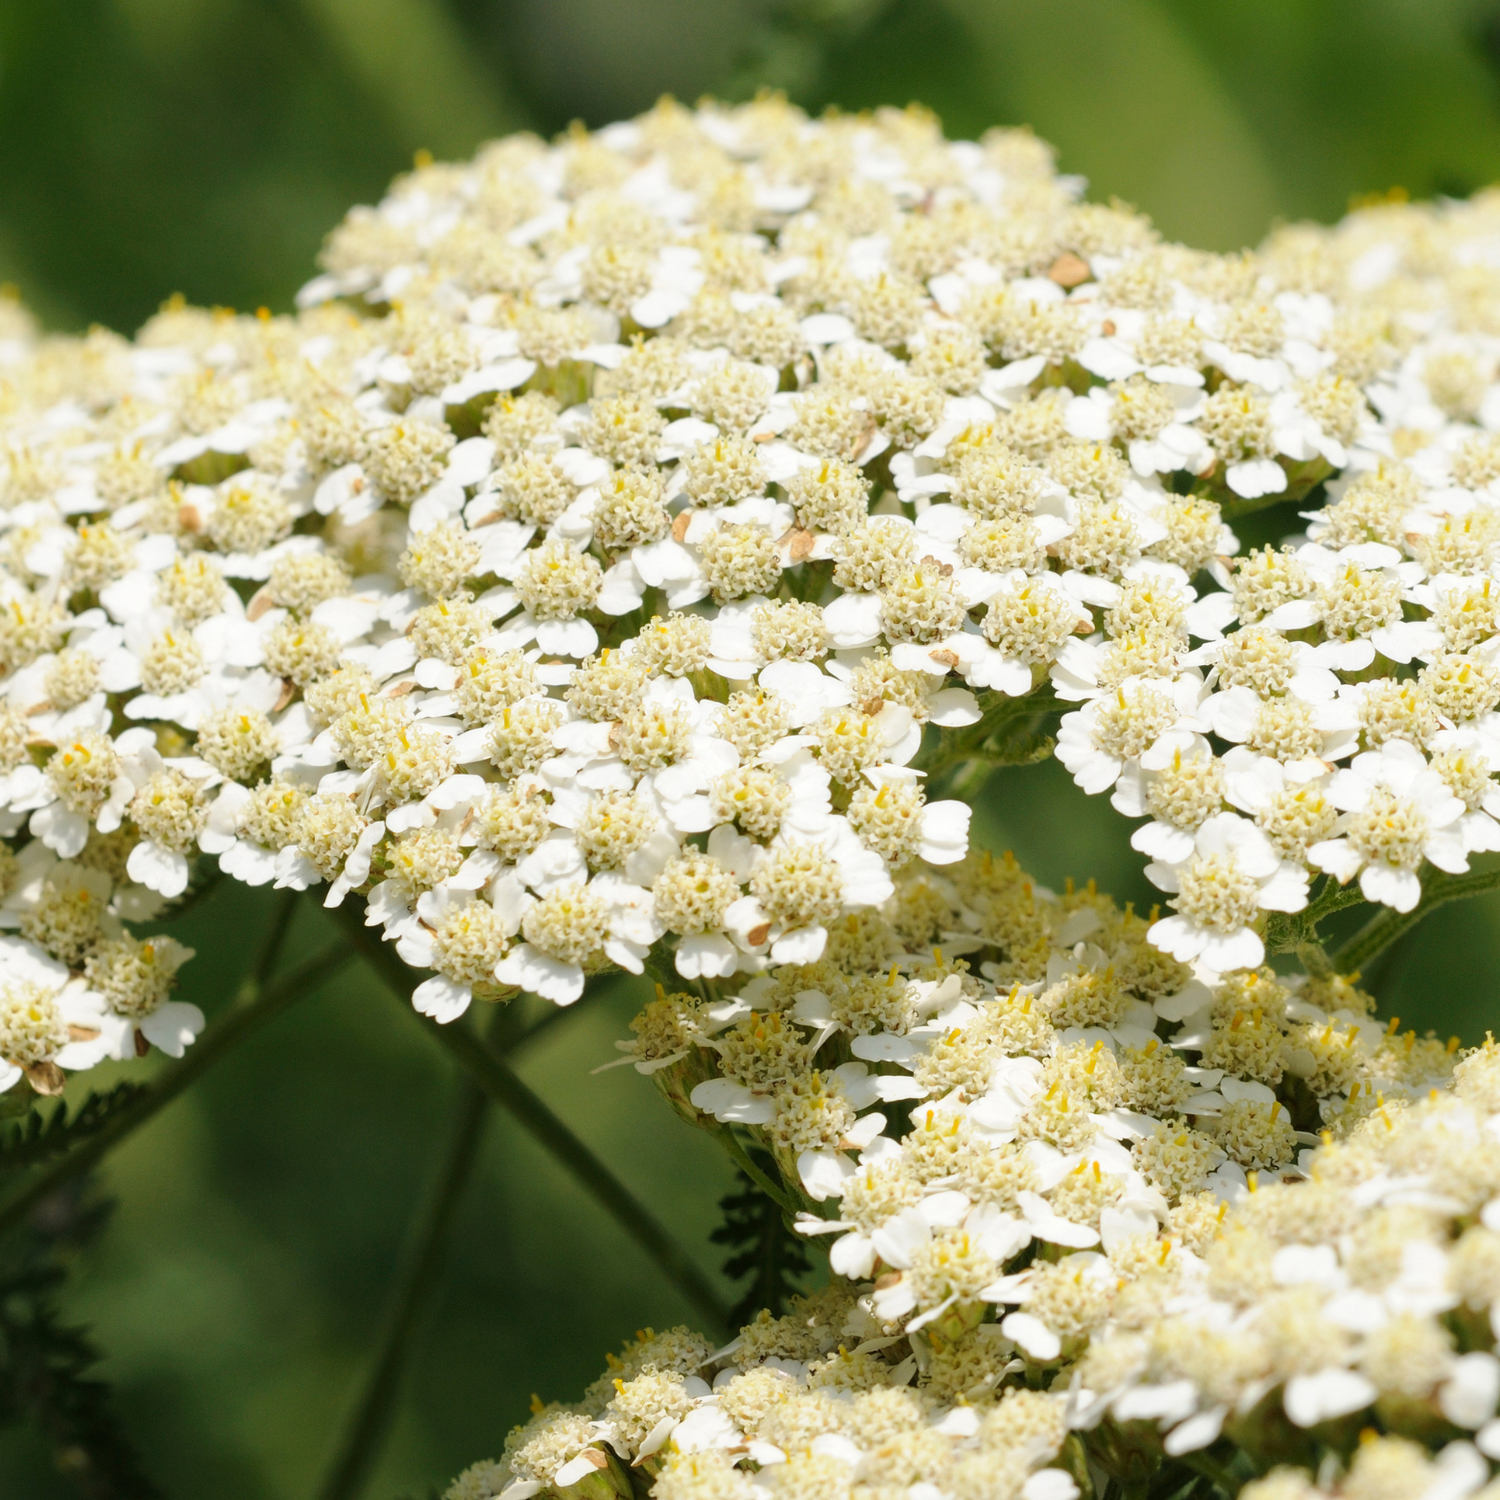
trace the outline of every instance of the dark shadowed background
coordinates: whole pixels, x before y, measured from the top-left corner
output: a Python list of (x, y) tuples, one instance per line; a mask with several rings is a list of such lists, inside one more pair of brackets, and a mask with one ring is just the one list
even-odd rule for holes
[[(1061, 166), (1149, 211), (1166, 234), (1223, 250), (1255, 242), (1276, 218), (1336, 218), (1359, 193), (1464, 194), (1500, 178), (1500, 6), (1493, 0), (687, 0), (4, 0), (0, 24), (0, 269), (52, 328), (135, 327), (172, 291), (205, 304), (286, 309), (328, 229), (352, 202), (373, 200), (419, 148), (461, 157), (494, 133), (608, 122), (671, 92), (685, 99), (779, 86), (812, 110), (926, 102), (957, 136), (1024, 121), (1061, 147)], [(118, 1404), (154, 1478), (174, 1500), (277, 1500), (311, 1496), (366, 1356), (391, 1269), (442, 1144), (456, 1090), (450, 1064), (373, 979), (356, 970), (295, 1006), (111, 1158), (100, 1184), (121, 1206), (64, 1291), (65, 1312), (93, 1327)], [(368, 1496), (425, 1495), (468, 1461), (496, 1453), (533, 1392), (571, 1399), (633, 1329), (685, 1320), (689, 1311), (619, 1231), (506, 1120), (494, 1121), (405, 1384), (398, 1418)], [(522, 1063), (526, 1076), (710, 1266), (724, 1254), (707, 1241), (730, 1176), (713, 1144), (677, 1124), (632, 1069), (587, 1077), (625, 1030), (639, 995), (623, 983), (559, 1023)], [(979, 841), (1015, 852), (1044, 881), (1092, 874), (1124, 900), (1151, 901), (1124, 823), (1050, 764), (996, 775), (976, 809)], [(1377, 975), (1385, 1013), (1477, 1041), (1496, 1016), (1500, 899), (1440, 911)], [(213, 1016), (237, 985), (267, 905), (260, 894), (224, 887), (181, 926), (200, 950), (184, 989)], [(0, 1494), (38, 1500), (74, 1494), (35, 1433), (0, 1432)], [(324, 936), (309, 913), (293, 935), (305, 952)], [(1270, 512), (1252, 539), (1271, 538), (1293, 523)]]

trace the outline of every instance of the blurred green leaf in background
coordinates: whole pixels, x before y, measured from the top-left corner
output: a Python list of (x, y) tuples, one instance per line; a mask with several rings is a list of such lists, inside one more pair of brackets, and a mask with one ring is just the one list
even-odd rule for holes
[[(598, 124), (648, 107), (660, 93), (744, 96), (771, 85), (814, 110), (925, 102), (960, 136), (1024, 121), (1060, 148), (1062, 168), (1145, 208), (1166, 234), (1220, 250), (1257, 241), (1276, 218), (1337, 218), (1353, 195), (1402, 187), (1413, 195), (1464, 194), (1500, 178), (1500, 4), (1489, 0), (746, 0), (6, 0), (0, 22), (0, 268), (52, 328), (135, 327), (175, 290), (200, 303), (283, 309), (310, 272), (321, 237), (353, 202), (373, 200), (419, 148), (457, 158), (498, 132)], [(91, 1324), (125, 1427), (168, 1496), (271, 1500), (313, 1493), (369, 1354), (390, 1278), (458, 1096), (451, 1065), (365, 971), (352, 968), (292, 1008), (109, 1160), (100, 1185), (120, 1206), (65, 1294), (67, 1320)], [(596, 1373), (605, 1346), (691, 1315), (642, 1255), (508, 1120), (493, 1116), (370, 1497), (423, 1496), (467, 1462), (498, 1450), (532, 1394), (568, 1398)], [(723, 1255), (708, 1239), (732, 1175), (711, 1141), (677, 1127), (633, 1069), (585, 1077), (624, 1032), (639, 995), (624, 982), (555, 1026), (521, 1065), (525, 1076), (710, 1267)], [(1052, 763), (999, 772), (982, 798), (975, 834), (1054, 884), (1076, 872), (1145, 907), (1152, 898), (1120, 820)], [(1477, 1040), (1496, 1013), (1500, 899), (1445, 909), (1396, 950), (1377, 979), (1388, 1013)], [(264, 896), (226, 883), (180, 934), (201, 948), (183, 995), (220, 1012), (240, 979), (238, 951), (209, 935), (265, 921)], [(43, 1436), (14, 1428), (0, 1437), (0, 1494), (47, 1500), (78, 1492), (56, 1474)], [(304, 952), (328, 937), (306, 913), (293, 938)], [(1296, 525), (1274, 510), (1258, 518), (1257, 542)]]

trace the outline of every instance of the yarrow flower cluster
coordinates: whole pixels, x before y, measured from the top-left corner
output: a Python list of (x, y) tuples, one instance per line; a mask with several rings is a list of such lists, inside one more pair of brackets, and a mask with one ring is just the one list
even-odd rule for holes
[[(1261, 284), (1283, 283), (1332, 312), (1319, 367), (1362, 389), (1360, 419), (1346, 440), (1304, 536), (1207, 564), (1220, 589), (1195, 598), (1128, 584), (1097, 635), (1067, 643), (1049, 671), (1057, 697), (1079, 706), (1063, 718), (1057, 752), (1085, 792), (1108, 792), (1120, 813), (1151, 819), (1133, 834), (1152, 880), (1173, 898), (1151, 937), (1166, 951), (1211, 973), (1260, 961), (1266, 913), (1296, 913), (1309, 904), (1309, 882), (1327, 877), (1318, 901), (1341, 885), (1402, 914), (1417, 908), (1426, 880), (1467, 872), (1472, 855), (1495, 851), (1498, 704), (1492, 611), (1498, 426), (1490, 291), (1470, 263), (1495, 209), (1491, 198), (1439, 211), (1391, 205), (1358, 213), (1330, 231), (1301, 227), (1276, 234), (1258, 256)], [(1286, 379), (1268, 365), (1253, 377), (1273, 404)], [(1419, 273), (1420, 243), (1436, 253)]]
[[(1044, 683), (1087, 704), (1065, 725), (1059, 752), (1084, 784), (1159, 813), (1160, 877), (1177, 898), (1157, 940), (1220, 968), (1254, 961), (1259, 914), (1298, 906), (1308, 863), (1405, 901), (1423, 858), (1452, 870), (1486, 830), (1484, 595), (1442, 581), (1485, 544), (1481, 512), (1424, 528), (1425, 581), (1363, 533), (1294, 563), (1254, 557), (1234, 575), (1223, 505), (1305, 492), (1340, 469), (1355, 493), (1372, 459), (1431, 431), (1451, 479), (1482, 485), (1483, 455), (1456, 435), (1485, 409), (1483, 391), (1458, 401), (1475, 300), (1438, 281), (1421, 334), (1443, 351), (1400, 364), (1414, 318), (1360, 274), (1377, 221), (1236, 260), (1164, 245), (1141, 215), (1082, 203), (1040, 142), (1015, 130), (951, 144), (919, 110), (816, 123), (773, 99), (739, 107), (671, 105), (599, 134), (496, 142), (466, 167), (423, 165), (337, 229), (294, 317), (238, 317), (170, 304), (136, 337), (8, 343), (0, 664), (5, 676), (5, 827), (72, 863), (114, 838), (126, 921), (184, 893), (200, 853), (242, 881), (367, 894), (371, 918), (429, 980), (416, 1002), (439, 1019), (523, 988), (567, 1004), (601, 965), (637, 970), (660, 943), (683, 978), (717, 980), (820, 957), (833, 923), (888, 899), (894, 870), (964, 856), (967, 805), (925, 797), (923, 739), (970, 731)], [(1242, 683), (1217, 643), (1232, 600), (1247, 623), (1307, 617), (1329, 643), (1296, 641)], [(1371, 648), (1434, 657), (1407, 689), (1354, 680)], [(1358, 722), (1373, 753), (1324, 797), (1317, 776)], [(1484, 203), (1445, 212), (1454, 260), (1486, 224)], [(1415, 736), (1447, 769), (1413, 777), (1392, 760)], [(1432, 458), (1377, 479), (1419, 498)], [(1416, 394), (1428, 367), (1443, 374), (1447, 417)], [(1227, 781), (1207, 736), (1240, 736)]]
[[(1128, 1482), (1175, 1494), (1206, 1453), (1254, 1499), (1492, 1494), (1490, 1460), (1500, 1461), (1500, 1367), (1493, 1353), (1500, 1275), (1500, 1048), (1469, 1051), (1372, 1022), (1370, 998), (1346, 977), (1278, 979), (1267, 970), (1239, 970), (1211, 992), (1143, 939), (1147, 924), (1091, 888), (1052, 895), (1011, 863), (972, 859), (939, 881), (923, 874), (898, 892), (881, 919), (851, 922), (838, 958), (752, 980), (749, 1005), (662, 994), (637, 1018), (627, 1054), (689, 1118), (715, 1109), (771, 1151), (808, 1204), (796, 1227), (834, 1235), (831, 1284), (776, 1318), (764, 1312), (721, 1349), (683, 1330), (641, 1337), (576, 1406), (543, 1406), (509, 1437), (502, 1459), (472, 1466), (449, 1488), (449, 1500), (588, 1493), (688, 1500), (732, 1494), (1069, 1498)], [(870, 1108), (878, 1099), (906, 1101), (899, 1124)], [(937, 945), (978, 958), (982, 979)]]
[[(1415, 1099), (1450, 1082), (1459, 1045), (1380, 1026), (1371, 999), (1346, 977), (1278, 977), (1265, 967), (1234, 970), (1211, 987), (1148, 941), (1150, 922), (1090, 887), (1057, 895), (1033, 883), (1012, 860), (973, 855), (947, 873), (910, 875), (881, 913), (847, 920), (825, 960), (757, 975), (731, 1000), (661, 992), (633, 1023), (635, 1037), (619, 1047), (692, 1124), (739, 1126), (772, 1155), (804, 1205), (796, 1227), (806, 1235), (833, 1235), (829, 1264), (842, 1277), (882, 1276), (877, 1304), (886, 1322), (922, 1328), (935, 1319), (982, 1321), (1016, 1289), (1000, 1279), (999, 1266), (1050, 1247), (1094, 1251), (1145, 1237), (1163, 1249), (1209, 1198), (1231, 1204), (1274, 1181), (1301, 1179), (1300, 1156), (1327, 1131), (1341, 1137), (1388, 1101)], [(1056, 1359), (1070, 1335), (1029, 1309), (1021, 1295), (1006, 1323), (1016, 1343), (1038, 1358)], [(972, 1261), (965, 1282), (923, 1268), (960, 1245)]]
[[(1498, 1061), (1374, 1019), (1374, 1002), (1318, 948), (1317, 922), (1356, 899), (1410, 914), (1500, 843), (1500, 282), (1491, 268), (1499, 200), (1361, 209), (1333, 229), (1281, 228), (1257, 252), (1223, 257), (1165, 243), (1137, 212), (1090, 204), (1026, 131), (951, 143), (920, 109), (812, 121), (778, 98), (737, 106), (673, 104), (599, 132), (499, 140), (465, 165), (422, 164), (338, 228), (290, 317), (166, 307), (134, 338), (40, 339), (18, 306), (0, 305), (0, 1092), (59, 1093), (70, 1070), (191, 1043), (204, 1017), (170, 995), (188, 950), (152, 928), (218, 873), (362, 908), (416, 978), (414, 1005), (441, 1022), (526, 991), (565, 1006), (610, 967), (660, 981), (621, 1052), (686, 1121), (766, 1154), (791, 1230), (828, 1249), (832, 1283), (719, 1350), (684, 1330), (642, 1337), (576, 1407), (546, 1408), (451, 1493), (717, 1500), (765, 1491), (866, 1500), (1053, 1500), (1217, 1485), (1259, 1500), (1494, 1494)], [(1047, 752), (1049, 739), (1012, 736), (1062, 708), (1055, 753), (1086, 794), (1109, 793), (1166, 904), (1144, 917), (1086, 886), (1055, 893), (968, 844), (973, 768)], [(1230, 522), (1273, 501), (1305, 501), (1301, 536), (1242, 554)]]
[(510, 1432), (501, 1459), (474, 1464), (451, 1484), (445, 1500), (485, 1500), (566, 1494), (630, 1497), (644, 1492), (671, 1500), (748, 1500), (765, 1495), (870, 1497), (911, 1493), (1014, 1500), (1070, 1500), (1088, 1480), (1082, 1446), (1068, 1435), (1062, 1395), (998, 1385), (1007, 1372), (1002, 1340), (992, 1340), (965, 1351), (918, 1358), (905, 1339), (892, 1339), (870, 1304), (869, 1288), (850, 1286), (795, 1299), (792, 1311), (778, 1319), (763, 1314), (723, 1349), (685, 1328), (641, 1332), (575, 1405), (534, 1403), (532, 1420)]
[[(1493, 1352), (1500, 1286), (1492, 1279), (1500, 1206), (1494, 1197), (1500, 1174), (1493, 1127), (1500, 1055), (1492, 1041), (1457, 1064), (1452, 1088), (1418, 1099), (1385, 1101), (1342, 1137), (1304, 1155), (1298, 1184), (1268, 1187), (1242, 1200), (1172, 1275), (1175, 1286), (1149, 1322), (1113, 1311), (1102, 1321), (1069, 1389), (1070, 1426), (1096, 1432), (1143, 1420), (1157, 1426), (1167, 1455), (1195, 1452), (1226, 1434), (1246, 1451), (1272, 1459), (1271, 1426), (1280, 1426), (1293, 1441), (1274, 1458), (1293, 1463), (1241, 1491), (1260, 1500), (1289, 1496), (1495, 1492), (1488, 1461), (1500, 1451), (1500, 1366)], [(1340, 1443), (1343, 1463), (1328, 1462), (1318, 1449)]]

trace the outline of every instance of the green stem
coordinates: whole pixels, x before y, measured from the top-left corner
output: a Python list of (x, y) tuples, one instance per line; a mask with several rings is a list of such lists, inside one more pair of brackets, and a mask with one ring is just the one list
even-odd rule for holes
[(1438, 907), (1454, 901), (1500, 889), (1500, 865), (1492, 869), (1457, 875), (1432, 874), (1425, 883), (1422, 898), (1410, 912), (1402, 913), (1388, 908), (1376, 915), (1338, 950), (1333, 959), (1340, 972), (1350, 973), (1363, 967)]
[(1322, 945), (1315, 941), (1308, 940), (1297, 943), (1295, 951), (1309, 976), (1320, 979), (1331, 977), (1334, 972), (1333, 964)]
[(1273, 913), (1266, 929), (1266, 946), (1270, 954), (1297, 952), (1310, 972), (1316, 974), (1328, 972), (1332, 962), (1323, 951), (1317, 937), (1317, 926), (1329, 915), (1348, 906), (1364, 902), (1362, 893), (1356, 882), (1341, 886), (1331, 877), (1326, 877), (1307, 907), (1296, 913)]
[(352, 938), (393, 995), (404, 1003), (409, 1014), (472, 1075), (489, 1096), (558, 1161), (564, 1166), (656, 1264), (688, 1302), (720, 1331), (729, 1329), (729, 1309), (714, 1287), (675, 1238), (521, 1078), (507, 1062), (488, 1047), (465, 1021), (441, 1024), (419, 1013), (408, 1004), (413, 973), (373, 929), (364, 926), (362, 912), (345, 905), (342, 919)]
[(257, 989), (269, 980), (279, 960), (294, 917), (299, 908), (298, 891), (286, 889), (273, 913), (267, 936), (247, 982)]
[(1061, 714), (1067, 706), (1056, 699), (1050, 683), (1044, 682), (1018, 698), (991, 693), (980, 720), (965, 728), (930, 738), (913, 762), (916, 768), (926, 771), (933, 784), (967, 760), (979, 760), (995, 764), (1020, 763), (1035, 758), (1033, 738), (1008, 751), (1003, 737), (1015, 727), (1016, 721), (1033, 718), (1040, 721), (1053, 714)]
[(1237, 1479), (1204, 1451), (1179, 1456), (1176, 1461), (1205, 1478), (1225, 1495), (1232, 1498), (1238, 1496), (1244, 1483)]
[[(378, 1350), (319, 1493), (320, 1500), (354, 1500), (365, 1488), (397, 1409), (401, 1381), (426, 1304), (440, 1283), (441, 1265), (459, 1206), (475, 1166), (490, 1105), (488, 1094), (470, 1077), (465, 1074), (454, 1116), (448, 1146), (394, 1290)], [(526, 1026), (519, 1006), (496, 1007), (487, 1027), (486, 1041), (509, 1055), (529, 1047), (552, 1026), (578, 1009), (550, 1006), (541, 1018)]]
[(729, 1309), (710, 1282), (668, 1230), (628, 1190), (598, 1156), (585, 1145), (507, 1063), (490, 1051), (468, 1026), (458, 1023), (443, 1025), (412, 1012), (428, 1030), (471, 1073), (491, 1097), (546, 1150), (563, 1165), (658, 1266), (688, 1303), (719, 1330), (729, 1329)]
[(738, 1167), (787, 1214), (794, 1218), (799, 1209), (798, 1205), (760, 1169), (735, 1135), (731, 1127), (726, 1126), (716, 1134)]
[(490, 1100), (474, 1081), (464, 1078), (446, 1151), (397, 1280), (376, 1355), (367, 1373), (364, 1386), (318, 1493), (321, 1500), (355, 1500), (366, 1486), (396, 1410), (402, 1377), (426, 1303), (438, 1286), (440, 1269), (456, 1213), (476, 1162)]
[(238, 1044), (299, 997), (316, 989), (353, 955), (337, 945), (314, 956), (269, 986), (263, 986), (253, 977), (247, 980), (233, 1006), (210, 1026), (182, 1057), (161, 1070), (138, 1096), (95, 1135), (15, 1187), (0, 1199), (0, 1234), (4, 1234), (42, 1200), (74, 1176), (95, 1166), (112, 1148), (153, 1117)]

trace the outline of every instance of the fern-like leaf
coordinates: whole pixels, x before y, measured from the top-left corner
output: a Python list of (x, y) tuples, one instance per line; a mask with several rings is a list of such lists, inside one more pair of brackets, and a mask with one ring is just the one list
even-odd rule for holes
[(107, 1091), (90, 1094), (71, 1115), (67, 1103), (62, 1101), (46, 1116), (35, 1108), (0, 1137), (0, 1171), (15, 1170), (40, 1164), (89, 1138), (146, 1090), (146, 1084), (123, 1080)]
[[(785, 1311), (790, 1297), (798, 1290), (797, 1281), (811, 1269), (805, 1243), (787, 1224), (782, 1209), (743, 1172), (737, 1173), (737, 1187), (719, 1201), (725, 1221), (709, 1236), (714, 1243), (729, 1246), (733, 1252), (723, 1263), (724, 1272), (734, 1281), (752, 1277), (731, 1313), (731, 1325), (739, 1327), (765, 1308), (777, 1317)], [(774, 1179), (778, 1170), (770, 1155), (752, 1146), (750, 1153), (757, 1166)]]
[(42, 1202), (0, 1252), (0, 1427), (23, 1425), (47, 1440), (56, 1466), (86, 1500), (158, 1500), (162, 1491), (149, 1479), (113, 1408), (109, 1387), (91, 1373), (102, 1357), (84, 1329), (65, 1323), (55, 1302), (72, 1257), (97, 1239), (110, 1217), (113, 1204), (91, 1191), (87, 1178), (68, 1185)]
[(101, 1357), (83, 1330), (63, 1323), (50, 1300), (63, 1275), (55, 1267), (24, 1272), (0, 1284), (0, 1423), (21, 1423), (47, 1438), (58, 1470), (72, 1480), (86, 1500), (153, 1500), (161, 1493), (147, 1477), (114, 1412), (108, 1386), (88, 1374)]

